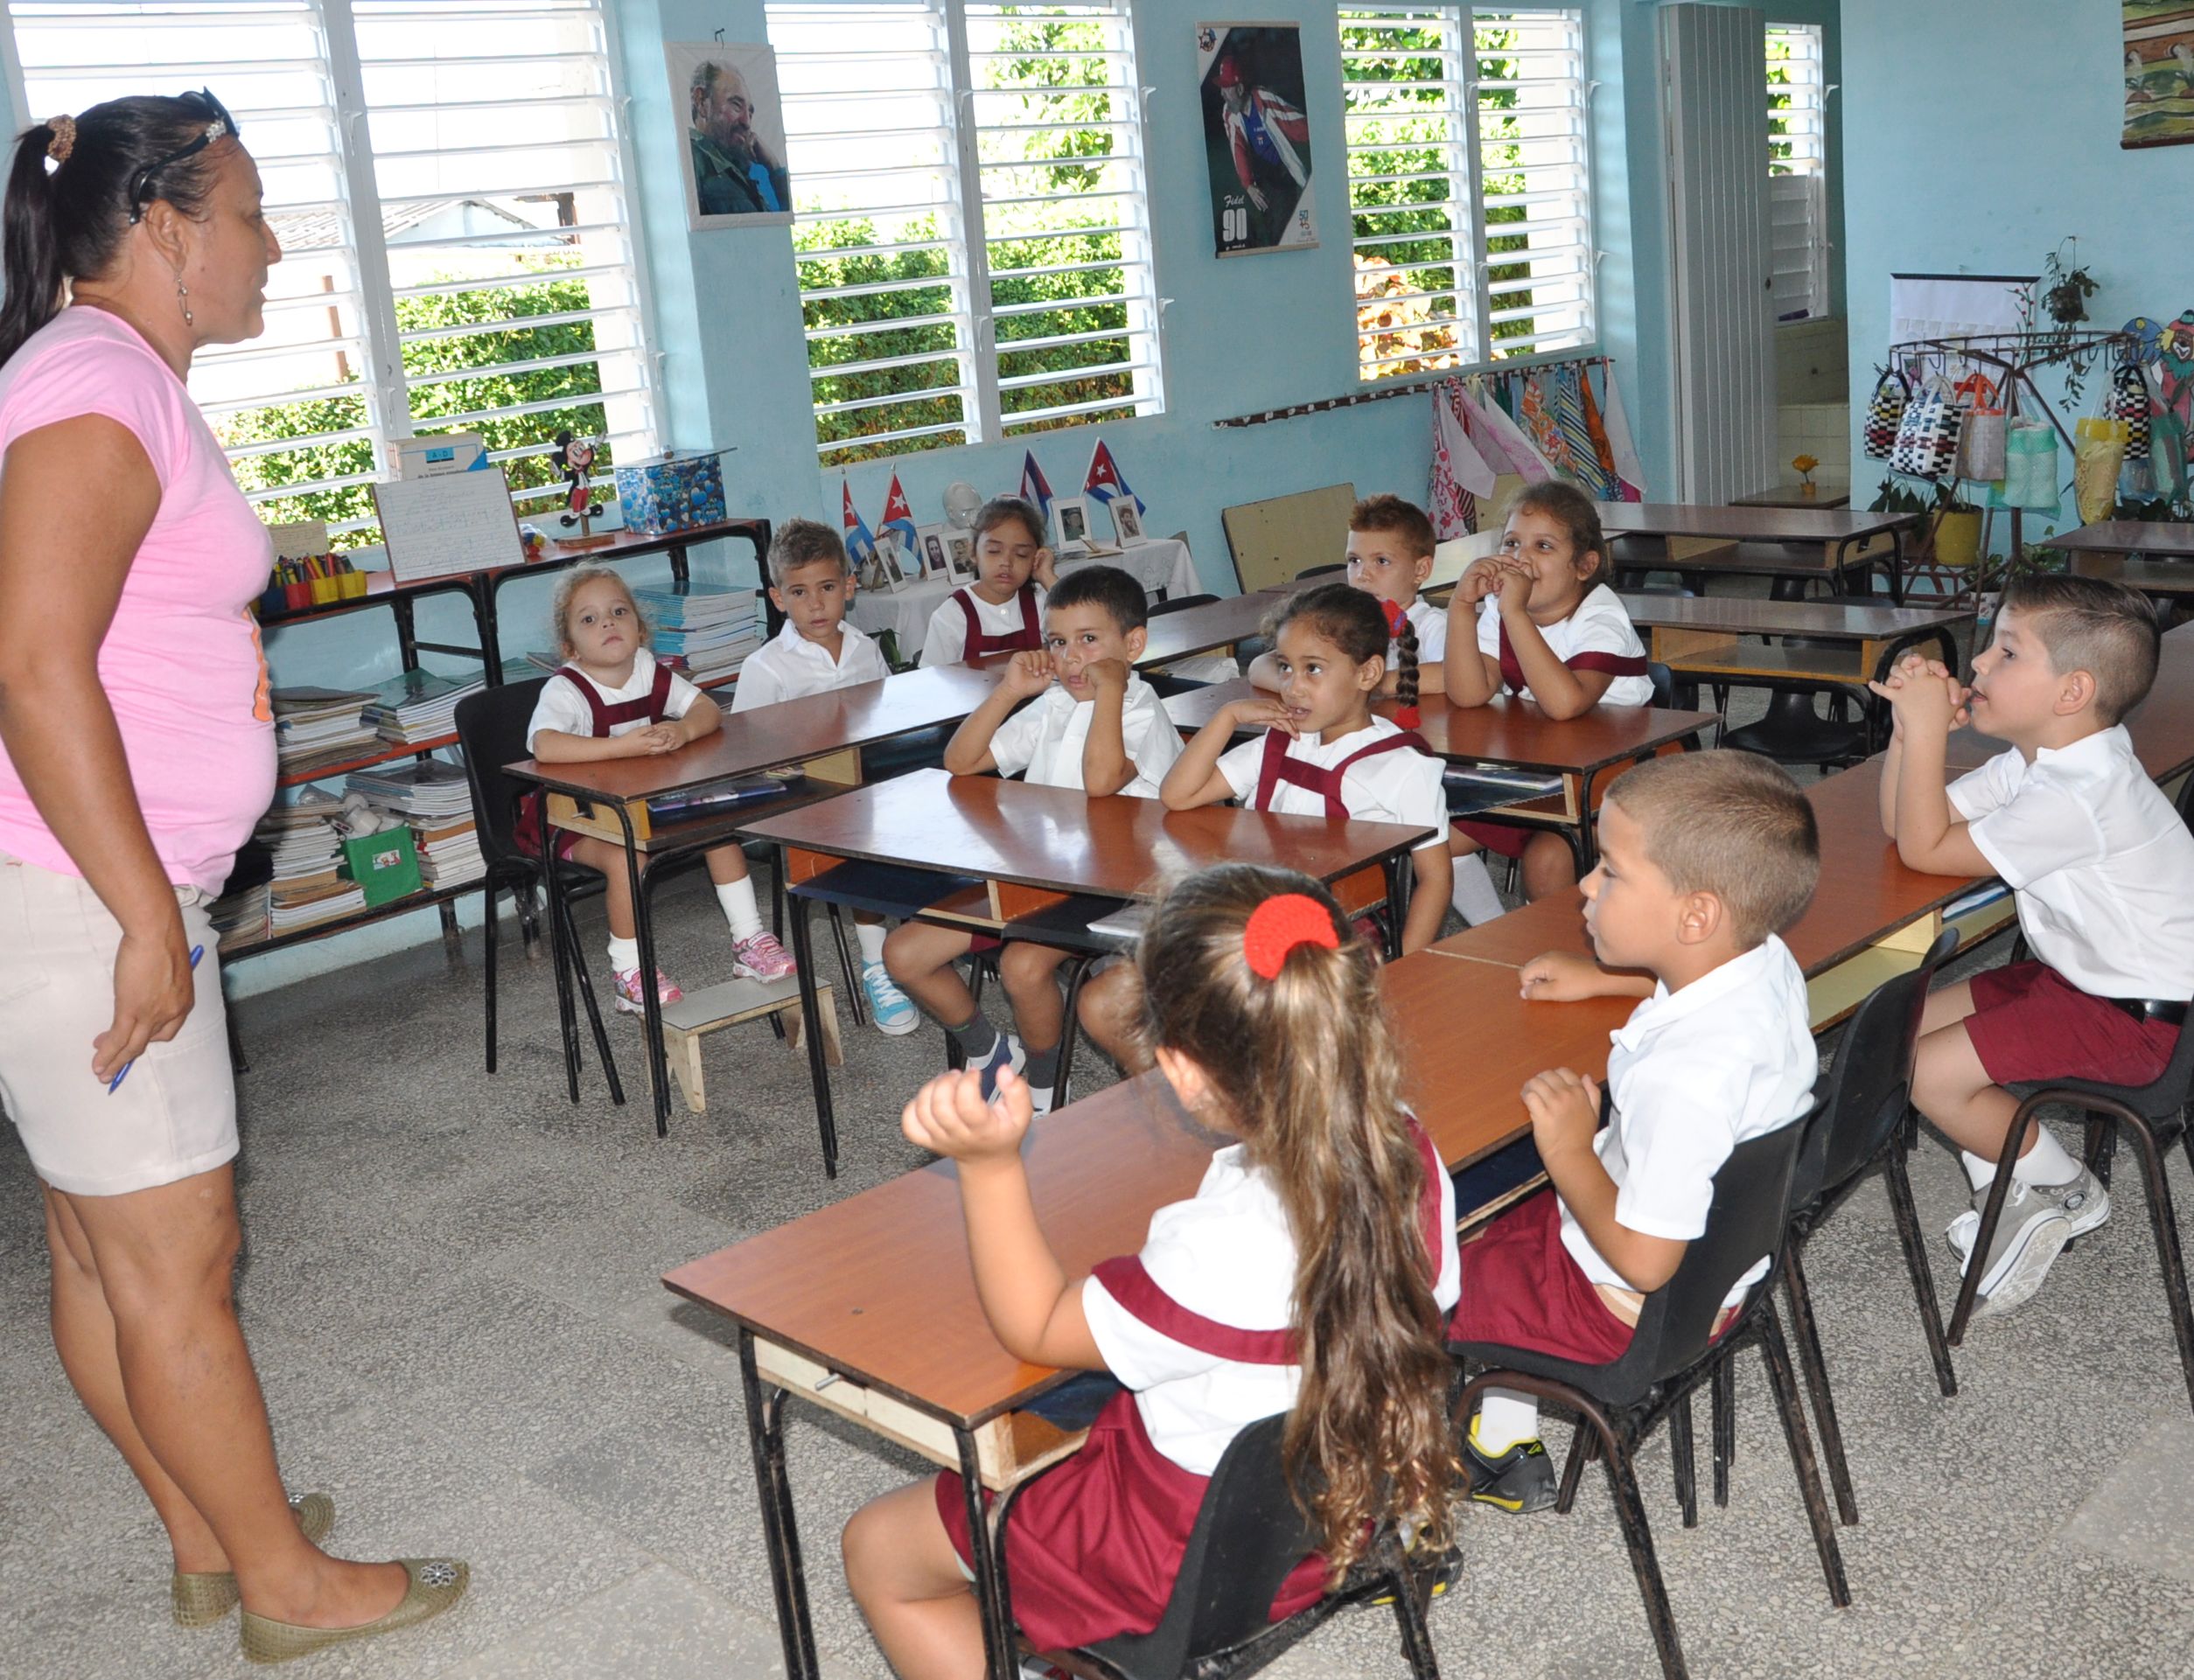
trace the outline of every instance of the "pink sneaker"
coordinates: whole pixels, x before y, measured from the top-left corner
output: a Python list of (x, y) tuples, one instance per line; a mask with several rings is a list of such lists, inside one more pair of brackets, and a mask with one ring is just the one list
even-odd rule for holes
[(738, 976), (769, 980), (787, 977), (797, 972), (794, 960), (773, 934), (765, 930), (734, 943), (734, 972)]
[[(622, 1012), (645, 1013), (639, 972), (636, 969), (617, 971), (614, 976), (614, 998), (616, 1008)], [(660, 1005), (667, 1006), (682, 1000), (683, 992), (658, 967), (655, 977), (657, 1000)]]

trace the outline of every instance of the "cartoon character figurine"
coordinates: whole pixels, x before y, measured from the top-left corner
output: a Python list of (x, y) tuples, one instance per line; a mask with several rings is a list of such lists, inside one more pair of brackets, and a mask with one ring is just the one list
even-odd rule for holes
[(590, 517), (601, 509), (590, 505), (590, 473), (598, 449), (591, 441), (577, 439), (569, 430), (556, 434), (556, 447), (550, 457), (564, 472), (567, 486), (567, 512), (559, 518), (563, 526), (579, 526), (583, 540), (590, 534)]

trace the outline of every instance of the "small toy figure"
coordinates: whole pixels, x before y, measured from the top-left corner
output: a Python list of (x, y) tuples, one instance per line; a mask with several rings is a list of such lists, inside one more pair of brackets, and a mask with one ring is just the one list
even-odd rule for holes
[(568, 511), (560, 517), (560, 524), (568, 527), (576, 524), (580, 527), (582, 540), (590, 537), (590, 518), (601, 509), (590, 504), (590, 473), (598, 449), (593, 442), (576, 438), (569, 430), (556, 434), (556, 447), (550, 458), (565, 472)]
[(524, 558), (528, 563), (541, 561), (546, 557), (546, 536), (539, 528), (530, 523), (521, 523), (519, 533)]

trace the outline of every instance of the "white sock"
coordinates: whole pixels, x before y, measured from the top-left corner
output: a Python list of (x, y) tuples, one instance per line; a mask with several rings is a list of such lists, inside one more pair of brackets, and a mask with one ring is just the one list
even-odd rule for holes
[(762, 931), (762, 919), (758, 910), (751, 875), (735, 882), (717, 884), (715, 890), (735, 940), (743, 940)]
[(1509, 1390), (1491, 1389), (1485, 1391), (1472, 1434), (1478, 1447), (1489, 1456), (1497, 1456), (1517, 1442), (1535, 1439), (1539, 1433), (1537, 1405), (1533, 1398)]
[(856, 922), (855, 931), (863, 963), (882, 963), (884, 959), (884, 947), (887, 931), (885, 924), (880, 922), (875, 923)]
[[(2083, 1170), (2081, 1162), (2071, 1155), (2046, 1126), (2037, 1126), (2037, 1140), (2033, 1148), (2014, 1162), (2014, 1182), (2036, 1186), (2055, 1186), (2069, 1182)], [(1961, 1161), (1974, 1191), (1985, 1189), (1993, 1182), (1996, 1163), (1961, 1150)]]
[(613, 972), (636, 972), (639, 965), (639, 945), (636, 938), (621, 938), (612, 934), (608, 944), (608, 952)]
[(1506, 910), (1493, 885), (1482, 855), (1473, 854), (1454, 860), (1451, 903), (1468, 924), (1476, 927), (1506, 914)]

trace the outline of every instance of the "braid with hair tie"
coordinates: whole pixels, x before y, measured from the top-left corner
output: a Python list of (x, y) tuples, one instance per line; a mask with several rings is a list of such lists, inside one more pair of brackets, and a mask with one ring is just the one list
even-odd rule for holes
[(73, 152), (77, 138), (77, 123), (73, 116), (62, 115), (51, 118), (45, 125), (52, 133), (46, 148), (46, 155), (57, 166), (66, 163)]
[(1399, 648), (1396, 680), (1397, 708), (1394, 720), (1403, 729), (1415, 729), (1422, 721), (1419, 707), (1418, 638), (1405, 610), (1391, 600), (1382, 599), (1380, 603), (1390, 633)]

